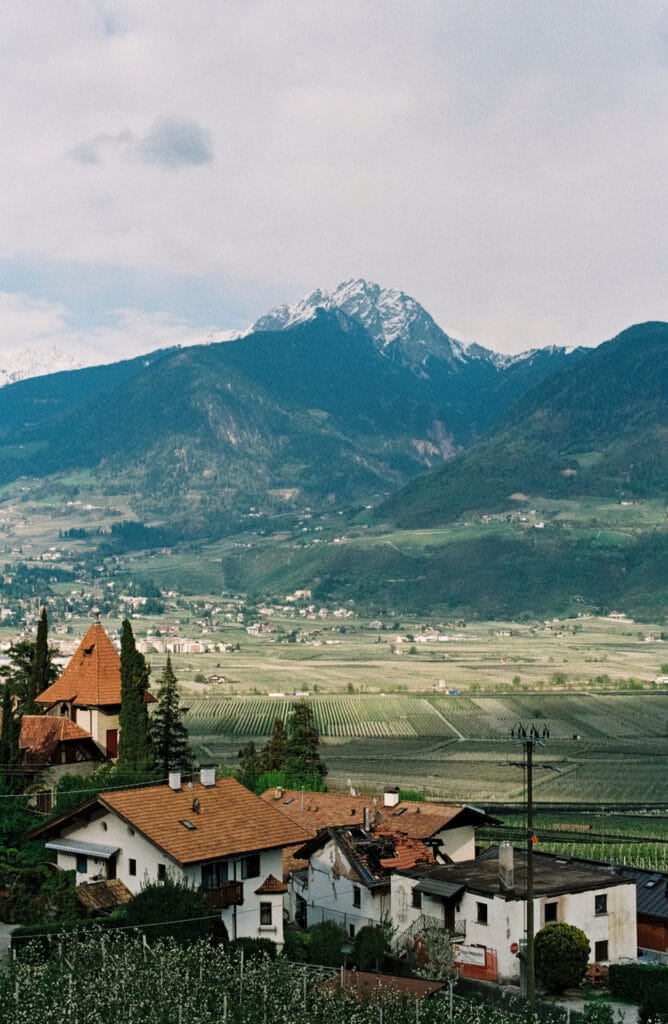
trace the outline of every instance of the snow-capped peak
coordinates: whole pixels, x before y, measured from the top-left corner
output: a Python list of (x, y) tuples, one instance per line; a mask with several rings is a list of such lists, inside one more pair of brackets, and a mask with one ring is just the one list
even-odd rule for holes
[(352, 320), (361, 324), (371, 337), (379, 350), (385, 354), (400, 353), (404, 360), (414, 366), (421, 366), (430, 354), (441, 360), (464, 362), (467, 358), (463, 346), (444, 332), (422, 306), (413, 298), (398, 290), (381, 288), (378, 284), (357, 278), (342, 282), (330, 294), (318, 289), (292, 305), (280, 305), (255, 322), (251, 331), (283, 330), (313, 318), (318, 309), (339, 310)]
[(43, 347), (21, 347), (5, 350), (0, 357), (0, 387), (21, 380), (66, 370), (78, 369), (88, 364), (81, 354), (67, 351), (55, 344)]

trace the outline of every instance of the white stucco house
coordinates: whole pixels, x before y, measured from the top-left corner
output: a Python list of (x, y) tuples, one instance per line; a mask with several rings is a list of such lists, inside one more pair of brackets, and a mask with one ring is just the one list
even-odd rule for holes
[(433, 852), (422, 840), (412, 839), (387, 829), (367, 830), (360, 826), (327, 828), (321, 831), (300, 849), (295, 852), (295, 858), (308, 860), (308, 866), (292, 872), (291, 885), (296, 920), (305, 928), (329, 918), (341, 925), (350, 939), (354, 939), (361, 927), (381, 924), (391, 913), (391, 876), (393, 868), (436, 864)]
[(312, 834), (313, 839), (300, 849), (292, 851), (289, 864), (284, 864), (284, 877), (289, 877), (290, 890), (286, 905), (290, 917), (303, 926), (309, 926), (326, 918), (336, 920), (352, 938), (363, 925), (378, 924), (390, 914), (390, 877), (393, 870), (418, 864), (435, 864), (472, 858), (475, 854), (475, 828), (496, 821), (480, 810), (466, 805), (433, 804), (401, 801), (398, 787), (387, 786), (382, 799), (339, 793), (304, 793), (279, 789), (266, 791), (261, 798)]
[(304, 831), (231, 778), (216, 780), (214, 769), (203, 768), (199, 782), (184, 784), (178, 771), (170, 773), (169, 784), (106, 792), (31, 832), (31, 838), (44, 838), (60, 869), (75, 870), (77, 885), (101, 878), (118, 878), (135, 895), (145, 882), (161, 881), (168, 876), (185, 880), (206, 892), (212, 907), (219, 908), (230, 938), (265, 937), (283, 946), (283, 898), (287, 888), (282, 879), (282, 848), (302, 842), (309, 837)]
[[(398, 930), (397, 946), (405, 939), (415, 942), (423, 925), (434, 922), (454, 932), (464, 976), (495, 982), (517, 982), (520, 975), (519, 945), (524, 937), (526, 900), (526, 859), (506, 843), (499, 848), (493, 848), (476, 860), (434, 867), (420, 866), (393, 873), (391, 888), (391, 918)], [(590, 962), (608, 963), (636, 957), (636, 893), (634, 879), (569, 860), (534, 853), (534, 919), (536, 933), (548, 923), (565, 922), (581, 928), (591, 942)]]

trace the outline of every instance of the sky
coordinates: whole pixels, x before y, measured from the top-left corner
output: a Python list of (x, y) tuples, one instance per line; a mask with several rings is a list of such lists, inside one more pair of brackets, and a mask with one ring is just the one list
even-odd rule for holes
[(243, 329), (272, 306), (359, 276), (415, 296), (451, 336), (507, 353), (550, 344), (597, 344), (639, 321), (668, 319), (668, 159), (668, 1), (626, 0), (256, 0), (5, 0), (0, 30), (3, 59), (3, 155), (0, 176), (0, 350), (55, 346), (109, 361), (167, 345), (215, 340), (226, 330)]

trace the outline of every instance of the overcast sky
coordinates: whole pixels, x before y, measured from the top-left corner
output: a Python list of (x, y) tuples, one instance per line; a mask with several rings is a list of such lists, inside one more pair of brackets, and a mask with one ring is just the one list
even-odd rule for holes
[(0, 178), (0, 350), (29, 345), (87, 346), (111, 360), (167, 344), (208, 340), (227, 328), (243, 328), (273, 305), (358, 275), (411, 294), (455, 337), (509, 353), (547, 344), (597, 344), (634, 322), (667, 318), (668, 3), (657, 0), (433, 0), (118, 0), (4, 0), (2, 23), (3, 80), (0, 112), (4, 141)]

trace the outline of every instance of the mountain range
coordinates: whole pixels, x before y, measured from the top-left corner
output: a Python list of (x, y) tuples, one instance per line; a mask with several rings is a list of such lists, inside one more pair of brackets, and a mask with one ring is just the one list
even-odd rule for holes
[[(42, 497), (101, 492), (129, 496), (136, 519), (154, 528), (125, 531), (124, 550), (195, 541), (203, 543), (251, 528), (271, 534), (277, 513), (337, 510), (361, 543), (298, 543), (288, 527), (286, 538), (225, 559), (227, 585), (253, 593), (309, 587), (319, 599), (352, 600), (380, 613), (386, 608), (499, 616), (561, 613), (581, 608), (620, 607), (649, 618), (668, 610), (666, 533), (657, 520), (632, 512), (623, 531), (600, 530), (590, 508), (630, 506), (667, 497), (668, 323), (638, 324), (594, 349), (547, 348), (508, 358), (449, 337), (414, 298), (356, 279), (269, 312), (238, 338), (200, 346), (159, 350), (135, 359), (21, 380), (0, 388), (0, 487), (23, 477), (38, 481)], [(548, 507), (550, 530), (527, 530), (521, 511)], [(456, 524), (424, 546), (410, 531)], [(504, 521), (478, 532), (469, 528), (486, 520)], [(586, 512), (580, 525), (572, 517), (579, 502)]]
[(250, 333), (233, 341), (158, 351), (136, 359), (20, 381), (0, 389), (0, 484), (22, 475), (41, 477), (79, 469), (94, 469), (105, 486), (124, 487), (144, 510), (171, 516), (180, 510), (204, 519), (213, 512), (259, 508), (264, 512), (322, 501), (349, 502), (394, 490), (420, 473), (442, 464), (485, 432), (516, 399), (548, 375), (583, 358), (586, 350), (543, 349), (512, 359), (498, 358), (484, 349), (468, 350), (445, 334), (416, 300), (359, 280), (342, 285), (329, 298), (318, 291), (294, 308), (282, 307), (261, 319)]

